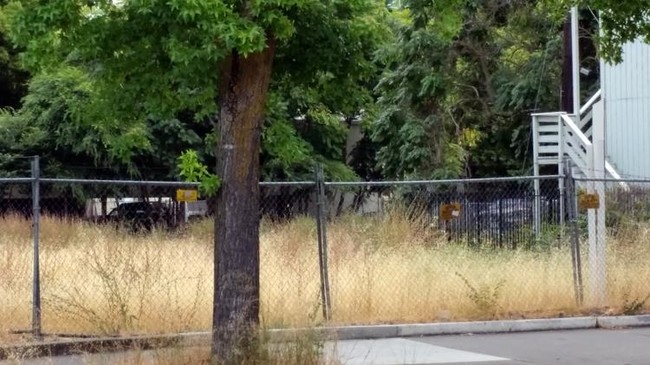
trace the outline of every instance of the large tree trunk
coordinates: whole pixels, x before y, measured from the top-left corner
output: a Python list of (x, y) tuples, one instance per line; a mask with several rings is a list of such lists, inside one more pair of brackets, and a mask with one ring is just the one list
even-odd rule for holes
[(260, 220), (259, 197), (259, 159), (261, 131), (275, 48), (274, 41), (270, 38), (268, 47), (261, 52), (244, 57), (234, 50), (221, 66), (219, 98), (220, 117), (215, 127), (218, 134), (217, 157), (217, 173), (223, 182), (216, 198), (215, 231), (215, 277), (213, 319), (213, 338), (212, 351), (214, 362), (221, 364), (241, 364), (242, 357), (251, 352), (249, 347), (254, 345), (259, 323), (259, 226)]

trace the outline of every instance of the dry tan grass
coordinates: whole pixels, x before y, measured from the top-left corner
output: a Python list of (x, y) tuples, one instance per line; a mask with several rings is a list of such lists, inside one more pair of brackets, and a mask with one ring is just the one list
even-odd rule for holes
[[(401, 214), (388, 214), (382, 217), (343, 217), (328, 226), (331, 291), (334, 318), (332, 324), (380, 323), (508, 318), (525, 318), (584, 313), (586, 309), (577, 307), (574, 298), (570, 255), (567, 248), (551, 248), (541, 251), (474, 249), (458, 245), (448, 245), (441, 235), (421, 221), (409, 221)], [(82, 222), (70, 222), (44, 217), (41, 230), (42, 266), (43, 328), (48, 333), (152, 333), (207, 330), (212, 320), (212, 222), (200, 222), (179, 233), (156, 232), (149, 236), (134, 236)], [(299, 218), (285, 224), (263, 223), (261, 235), (261, 307), (265, 327), (309, 326), (322, 324), (319, 302), (319, 276), (315, 226), (312, 218)], [(31, 312), (31, 222), (15, 217), (0, 220), (0, 335), (12, 330), (29, 328)], [(608, 307), (615, 312), (623, 312), (635, 300), (640, 301), (650, 293), (647, 284), (650, 279), (650, 236), (642, 226), (621, 233), (616, 239), (610, 239), (607, 264), (609, 278)]]
[[(81, 348), (67, 361), (80, 364), (91, 365), (117, 364), (124, 365), (204, 365), (212, 364), (211, 359), (210, 348), (205, 346), (171, 346), (162, 348), (146, 350), (128, 349), (121, 351), (104, 351), (97, 349), (91, 353), (85, 352)], [(238, 363), (242, 365), (339, 365), (335, 351), (324, 350), (321, 342), (317, 341), (309, 343), (298, 341), (282, 345), (262, 344), (250, 357)], [(17, 365), (35, 362), (28, 357), (15, 356), (9, 355), (8, 359), (3, 361), (8, 363)], [(39, 363), (46, 363), (48, 359), (41, 358)]]

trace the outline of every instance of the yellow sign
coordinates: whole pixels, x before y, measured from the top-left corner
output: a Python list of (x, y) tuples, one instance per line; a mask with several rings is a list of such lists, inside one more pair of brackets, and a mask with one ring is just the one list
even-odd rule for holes
[(441, 205), (440, 210), (439, 219), (445, 221), (451, 220), (460, 216), (461, 208), (461, 207), (460, 203), (453, 203), (451, 204), (445, 204)]
[(198, 200), (198, 191), (196, 190), (188, 190), (179, 189), (176, 193), (176, 200), (180, 202), (193, 202)]
[(579, 197), (579, 207), (582, 209), (598, 209), (600, 201), (599, 200), (599, 195), (597, 194), (581, 194)]

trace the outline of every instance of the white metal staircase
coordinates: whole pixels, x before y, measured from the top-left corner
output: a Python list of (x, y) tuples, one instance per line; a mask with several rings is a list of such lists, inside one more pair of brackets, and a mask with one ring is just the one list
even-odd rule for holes
[[(532, 115), (534, 168), (535, 177), (540, 175), (540, 166), (547, 165), (558, 165), (558, 175), (564, 175), (565, 159), (571, 161), (571, 172), (574, 177), (593, 178), (602, 179), (598, 182), (591, 182), (584, 184), (578, 181), (577, 186), (584, 187), (600, 196), (605, 196), (605, 184), (603, 178), (618, 180), (618, 184), (627, 192), (629, 187), (609, 161), (606, 160), (604, 142), (605, 138), (603, 105), (600, 101), (602, 94), (600, 90), (579, 110), (579, 115), (571, 114), (564, 112), (542, 113)], [(594, 246), (591, 241), (604, 236), (604, 232), (596, 230), (604, 229), (604, 225), (597, 226), (596, 222), (605, 222), (605, 204), (604, 199), (600, 199), (600, 204), (597, 214), (591, 209), (589, 214), (590, 247)], [(541, 220), (540, 182), (537, 178), (534, 182), (535, 193), (534, 222), (536, 237), (540, 237)], [(559, 178), (560, 202), (560, 213), (561, 225), (564, 221), (564, 180)]]
[[(574, 177), (594, 177), (593, 152), (592, 138), (593, 132), (592, 124), (593, 118), (593, 106), (602, 98), (600, 89), (580, 110), (580, 117), (564, 112), (541, 113), (532, 115), (533, 141), (533, 149), (535, 168), (535, 175), (539, 175), (539, 167), (543, 165), (558, 165), (561, 173), (565, 158), (569, 158), (572, 163)], [(605, 165), (606, 178), (621, 180), (620, 175), (607, 159)], [(626, 188), (625, 183), (620, 183)]]

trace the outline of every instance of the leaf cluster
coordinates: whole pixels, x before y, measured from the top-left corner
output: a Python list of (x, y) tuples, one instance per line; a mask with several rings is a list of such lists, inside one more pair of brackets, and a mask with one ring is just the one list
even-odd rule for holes
[(389, 33), (383, 21), (387, 13), (379, 1), (259, 0), (253, 1), (169, 0), (78, 1), (56, 0), (45, 3), (34, 0), (14, 0), (5, 8), (12, 41), (24, 48), (23, 61), (27, 68), (36, 74), (54, 74), (62, 67), (77, 70), (92, 80), (91, 107), (84, 107), (83, 119), (91, 121), (104, 139), (122, 135), (116, 129), (139, 130), (138, 144), (127, 145), (124, 141), (95, 139), (95, 149), (108, 148), (121, 161), (129, 160), (134, 165), (175, 166), (179, 152), (188, 148), (198, 152), (210, 166), (214, 160), (214, 135), (208, 132), (211, 123), (216, 122), (219, 63), (228, 55), (234, 53), (243, 57), (263, 49), (272, 37), (278, 44), (271, 93), (267, 107), (262, 155), (265, 179), (303, 178), (317, 161), (327, 162), (326, 166), (337, 166), (328, 172), (340, 178), (355, 176), (345, 163), (346, 120), (372, 108), (373, 99), (370, 88), (378, 74), (373, 58), (377, 46)]
[(382, 55), (388, 65), (377, 88), (380, 94), (378, 115), (372, 129), (373, 140), (381, 146), (377, 156), (381, 167), (387, 175), (399, 178), (450, 178), (468, 176), (486, 176), (519, 173), (528, 153), (527, 142), (530, 112), (537, 109), (557, 109), (554, 96), (559, 86), (560, 45), (557, 20), (549, 15), (542, 4), (524, 0), (510, 2), (466, 0), (441, 2), (421, 1), (407, 1), (411, 21), (396, 20), (394, 26), (399, 40), (384, 49)]
[(650, 44), (650, 8), (646, 0), (625, 0), (621, 1), (611, 0), (545, 0), (549, 7), (555, 9), (556, 13), (567, 12), (571, 6), (576, 6), (582, 9), (588, 9), (599, 17), (600, 29), (600, 34), (595, 35), (598, 41), (600, 57), (612, 64), (616, 64), (622, 62), (622, 46), (627, 43), (640, 40)]

